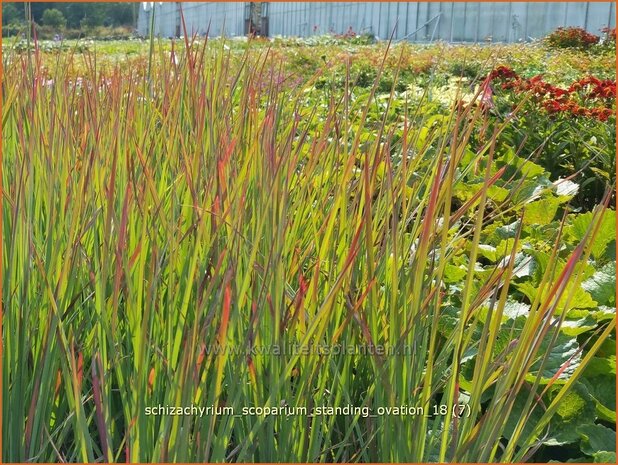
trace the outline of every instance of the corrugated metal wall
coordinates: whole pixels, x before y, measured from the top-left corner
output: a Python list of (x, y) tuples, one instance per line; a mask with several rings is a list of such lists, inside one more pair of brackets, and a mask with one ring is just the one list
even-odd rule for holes
[[(180, 11), (182, 9), (188, 35), (199, 34), (206, 34), (207, 30), (210, 36), (217, 36), (224, 35), (230, 37), (244, 35), (244, 18), (245, 2), (166, 2), (161, 4), (157, 3), (154, 5), (155, 17), (155, 35), (166, 37), (175, 37), (183, 34)], [(142, 35), (148, 35), (151, 22), (152, 7), (140, 8), (137, 30)]]
[[(331, 32), (341, 34), (351, 29), (358, 33), (370, 33), (381, 39), (388, 39), (392, 33), (394, 38), (422, 42), (437, 40), (460, 42), (513, 42), (541, 37), (560, 26), (580, 26), (597, 35), (604, 26), (615, 27), (615, 2), (565, 2), (551, 3), (529, 2), (490, 3), (468, 2), (331, 2), (270, 2), (268, 6), (269, 36), (299, 36), (303, 37)], [(188, 32), (204, 34), (210, 25), (209, 35), (239, 36), (244, 34), (245, 3), (193, 2), (183, 2), (182, 7)], [(168, 37), (182, 34), (178, 2), (155, 5), (155, 34)], [(138, 30), (143, 36), (148, 34), (151, 10), (140, 9)]]

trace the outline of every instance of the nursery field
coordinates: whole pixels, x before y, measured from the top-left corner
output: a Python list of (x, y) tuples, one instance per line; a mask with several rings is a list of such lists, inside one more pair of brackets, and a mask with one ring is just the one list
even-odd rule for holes
[(565, 49), (554, 43), (476, 46), (372, 42), (360, 36), (287, 40), (205, 39), (49, 42), (3, 41), (2, 121), (2, 461), (7, 462), (279, 462), (616, 462), (616, 211), (615, 42)]

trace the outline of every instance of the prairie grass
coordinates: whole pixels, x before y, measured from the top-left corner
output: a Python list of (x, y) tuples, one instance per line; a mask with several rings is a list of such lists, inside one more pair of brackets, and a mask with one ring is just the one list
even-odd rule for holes
[[(58, 53), (56, 63), (45, 68), (39, 52), (11, 55), (4, 68), (3, 143), (3, 461), (326, 462), (519, 461), (531, 458), (561, 403), (615, 327), (613, 318), (602, 323), (589, 340), (556, 366), (550, 358), (558, 344), (568, 304), (584, 277), (606, 207), (596, 206), (582, 239), (565, 252), (563, 232), (569, 226), (566, 206), (556, 230), (544, 230), (547, 252), (537, 293), (524, 320), (507, 319), (505, 312), (513, 297), (526, 205), (536, 197), (520, 195), (523, 165), (513, 171), (495, 145), (509, 118), (493, 126), (481, 147), (471, 148), (473, 133), (488, 125), (488, 113), (481, 105), (453, 106), (450, 115), (432, 115), (425, 100), (376, 92), (387, 49), (372, 88), (360, 94), (350, 72), (341, 88), (329, 82), (316, 99), (314, 84), (321, 72), (295, 80), (287, 79), (273, 49), (249, 47), (239, 55), (224, 44), (188, 39), (166, 51), (154, 45), (146, 59), (101, 69), (96, 53)], [(500, 219), (523, 219), (495, 262), (481, 264), (484, 229)], [(372, 415), (244, 415), (242, 407), (314, 408), (347, 405), (370, 408)], [(235, 415), (147, 415), (147, 406), (232, 406)], [(378, 407), (423, 409), (424, 415), (376, 415)], [(339, 354), (334, 347), (366, 348), (367, 353)], [(495, 189), (507, 190), (507, 196), (496, 201)], [(470, 194), (465, 202), (455, 195), (463, 190)], [(83, 72), (71, 74), (77, 60)]]

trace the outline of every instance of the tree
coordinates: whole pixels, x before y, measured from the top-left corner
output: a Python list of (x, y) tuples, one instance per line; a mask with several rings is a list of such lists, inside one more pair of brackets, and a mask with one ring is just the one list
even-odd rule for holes
[(133, 9), (135, 6), (135, 2), (128, 3), (124, 3), (117, 2), (106, 4), (107, 10), (107, 20), (112, 26), (125, 25), (133, 25)]
[(88, 28), (91, 27), (95, 27), (104, 25), (106, 18), (106, 3), (86, 3), (85, 6), (85, 15), (80, 22), (80, 26)]
[[(135, 26), (139, 4), (134, 2), (30, 2), (29, 7), (34, 21), (39, 24), (47, 24), (43, 17), (47, 10), (57, 10), (62, 14), (65, 20), (64, 26), (71, 29), (78, 29), (82, 27), (111, 26)], [(17, 22), (23, 21), (25, 17), (24, 2), (2, 2), (2, 23), (6, 25)]]
[(12, 3), (2, 3), (2, 25), (4, 26), (22, 21), (24, 20), (24, 15), (23, 10), (21, 11)]
[(46, 9), (43, 13), (42, 18), (42, 22), (45, 26), (49, 26), (55, 28), (64, 28), (66, 25), (66, 20), (62, 12), (54, 8)]
[(70, 28), (79, 28), (82, 20), (86, 15), (86, 10), (89, 4), (87, 3), (65, 3), (63, 4), (58, 4), (59, 8), (62, 8)]

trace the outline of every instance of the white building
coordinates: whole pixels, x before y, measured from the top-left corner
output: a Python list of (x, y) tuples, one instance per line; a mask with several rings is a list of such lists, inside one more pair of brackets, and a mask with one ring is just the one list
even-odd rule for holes
[(357, 33), (366, 33), (386, 40), (392, 33), (394, 38), (420, 42), (439, 40), (454, 42), (514, 42), (540, 38), (560, 26), (580, 26), (599, 36), (603, 27), (615, 27), (615, 3), (611, 2), (497, 2), (493, 3), (451, 2), (392, 2), (388, 3), (366, 2), (266, 2), (259, 3), (239, 2), (169, 2), (143, 4), (138, 20), (138, 32), (145, 36), (149, 34), (153, 11), (155, 36), (170, 37), (183, 35), (181, 12), (184, 17), (187, 33), (214, 36), (224, 35), (230, 37), (244, 35), (250, 30), (265, 36), (297, 36), (304, 37), (332, 32), (340, 34), (351, 30)]

